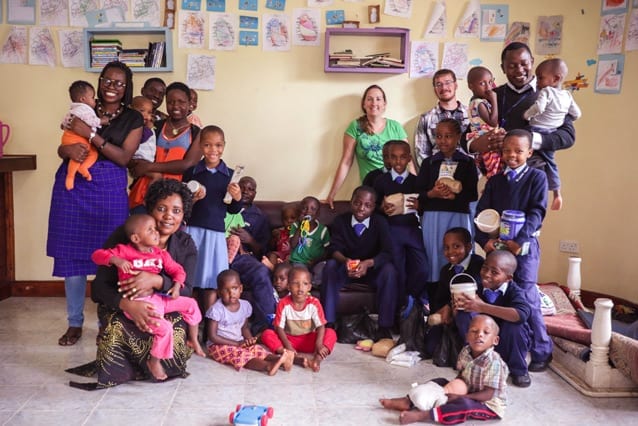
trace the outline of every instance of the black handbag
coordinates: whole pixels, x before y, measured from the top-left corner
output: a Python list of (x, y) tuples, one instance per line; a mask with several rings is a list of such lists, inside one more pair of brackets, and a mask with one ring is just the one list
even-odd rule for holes
[(463, 345), (463, 342), (460, 337), (457, 329), (455, 325), (442, 325), (443, 329), (441, 340), (435, 347), (432, 357), (434, 365), (441, 367), (449, 367), (456, 368), (457, 359)]
[(408, 311), (407, 315), (402, 315), (400, 322), (400, 336), (397, 344), (405, 343), (407, 351), (418, 351), (422, 359), (429, 358), (426, 347), (425, 338), (427, 331), (426, 319), (424, 316), (423, 304), (414, 302), (405, 310)]

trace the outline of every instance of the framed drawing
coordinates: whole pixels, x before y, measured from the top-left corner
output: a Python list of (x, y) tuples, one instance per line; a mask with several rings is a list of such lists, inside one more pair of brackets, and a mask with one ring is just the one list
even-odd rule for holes
[(380, 5), (370, 5), (372, 6), (368, 6), (368, 22), (372, 24), (376, 24), (380, 22)]

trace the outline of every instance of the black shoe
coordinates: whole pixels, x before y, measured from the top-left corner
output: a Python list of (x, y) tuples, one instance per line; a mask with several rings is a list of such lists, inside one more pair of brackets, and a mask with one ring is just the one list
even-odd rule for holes
[(553, 357), (550, 353), (550, 356), (544, 361), (533, 361), (529, 364), (528, 369), (528, 371), (533, 372), (542, 372), (546, 370), (551, 362), (553, 358)]
[(529, 387), (531, 384), (531, 379), (528, 374), (525, 374), (521, 376), (517, 376), (511, 375), (512, 383), (515, 386), (523, 388)]

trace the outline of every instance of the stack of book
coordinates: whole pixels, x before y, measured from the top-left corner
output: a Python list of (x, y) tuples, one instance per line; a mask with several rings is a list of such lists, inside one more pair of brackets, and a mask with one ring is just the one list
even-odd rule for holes
[(361, 58), (354, 56), (353, 51), (349, 49), (345, 49), (347, 50), (334, 52), (329, 55), (330, 66), (355, 67), (361, 67)]
[(124, 63), (130, 67), (146, 67), (146, 58), (149, 50), (143, 49), (123, 49), (119, 55), (119, 61)]
[(97, 68), (101, 68), (111, 61), (119, 61), (119, 54), (122, 49), (120, 40), (91, 40), (90, 44), (91, 56), (91, 67)]
[(150, 67), (155, 68), (165, 66), (166, 61), (164, 56), (165, 50), (165, 44), (164, 40), (159, 42), (153, 42), (149, 43), (148, 54), (146, 58), (146, 67)]
[(377, 53), (361, 56), (355, 56), (350, 48), (346, 50), (329, 54), (330, 66), (339, 67), (391, 67), (402, 68), (405, 66), (404, 62), (400, 59), (390, 57), (390, 52)]

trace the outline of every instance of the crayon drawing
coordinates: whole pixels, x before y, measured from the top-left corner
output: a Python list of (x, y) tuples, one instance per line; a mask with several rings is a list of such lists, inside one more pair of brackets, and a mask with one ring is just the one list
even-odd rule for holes
[(214, 50), (235, 50), (237, 45), (238, 23), (238, 18), (236, 14), (213, 13), (209, 13), (209, 49)]
[(599, 55), (603, 54), (620, 53), (622, 48), (622, 42), (624, 31), (624, 27), (626, 14), (622, 13), (623, 14), (610, 14), (601, 16), (599, 32), (598, 47), (597, 52)]
[(555, 55), (560, 53), (562, 44), (562, 39), (563, 15), (558, 15), (556, 16), (539, 16), (536, 37), (536, 50), (538, 54), (547, 55)]
[(415, 41), (411, 43), (409, 78), (419, 78), (424, 77), (431, 78), (436, 70), (438, 69), (438, 55), (439, 43), (437, 42)]

